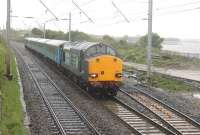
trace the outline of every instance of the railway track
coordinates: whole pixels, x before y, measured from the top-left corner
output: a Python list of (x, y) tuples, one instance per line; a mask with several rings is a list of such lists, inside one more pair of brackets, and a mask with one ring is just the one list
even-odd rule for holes
[[(28, 67), (35, 82), (38, 82), (38, 84), (36, 83), (41, 92), (42, 95), (46, 96), (46, 100), (44, 99), (46, 104), (50, 103), (49, 104), (48, 109), (51, 113), (56, 124), (56, 128), (53, 121), (52, 123), (52, 127), (55, 128), (55, 134), (99, 134), (95, 129), (90, 122), (85, 119), (77, 109), (73, 107), (73, 104), (71, 105), (69, 100), (63, 97), (64, 94), (62, 92), (48, 76), (47, 74), (38, 67), (36, 63), (32, 63), (34, 62), (28, 58), (23, 58), (28, 64), (29, 62)], [(112, 112), (118, 116), (129, 128), (133, 130), (134, 133), (139, 134), (185, 134), (186, 132), (182, 133), (177, 129), (178, 132), (174, 132), (170, 129), (166, 129), (163, 125), (159, 125), (159, 124), (151, 120), (142, 114), (125, 104), (121, 101), (119, 99), (115, 98), (113, 101), (105, 102), (105, 106)], [(72, 123), (68, 125), (65, 123), (67, 123), (63, 117), (67, 117), (72, 116), (72, 119), (76, 118), (75, 114), (77, 117), (83, 123), (79, 125), (86, 125), (84, 126), (79, 126), (80, 130), (72, 130), (70, 129), (75, 128), (71, 119), (69, 119), (68, 123)], [(71, 131), (72, 132), (66, 132), (65, 127), (63, 126), (67, 125)], [(63, 108), (63, 106), (65, 101), (68, 101), (68, 106)], [(200, 134), (199, 132), (194, 132), (194, 129), (193, 132), (189, 132), (189, 134)], [(172, 127), (176, 129), (174, 125), (167, 121)], [(70, 115), (71, 112), (74, 112), (74, 115)], [(54, 92), (49, 93), (49, 89)], [(63, 114), (70, 114), (68, 115), (61, 115)], [(69, 113), (65, 110), (69, 110)], [(62, 99), (66, 100), (63, 102), (64, 101)], [(56, 129), (59, 128), (59, 130)], [(51, 89), (53, 88), (54, 90)], [(61, 96), (56, 96), (59, 95)], [(137, 98), (140, 99), (142, 98)], [(57, 106), (58, 108), (55, 107)]]
[(132, 108), (126, 104), (121, 101), (121, 100), (117, 98), (113, 98), (113, 100), (109, 100), (103, 101), (103, 105), (106, 107), (113, 113), (133, 131), (133, 133), (141, 135), (143, 134), (154, 135), (160, 135), (169, 134), (173, 135), (174, 133), (171, 131), (167, 129), (161, 125), (158, 124), (151, 120), (147, 117), (136, 110)]
[(130, 93), (125, 92), (125, 90), (119, 90), (133, 100), (135, 101), (149, 110), (162, 120), (167, 126), (170, 129), (177, 134), (184, 135), (200, 135), (200, 125), (195, 121), (191, 119), (185, 115), (179, 112), (173, 108), (155, 98), (144, 92), (136, 88), (138, 90)]
[[(50, 78), (39, 66), (34, 60), (26, 56), (22, 55), (19, 50), (15, 48), (16, 51), (21, 57), (27, 66), (28, 69), (40, 93), (43, 99), (48, 110), (53, 118), (54, 122), (51, 121), (50, 125), (52, 124), (53, 129), (55, 132), (55, 134), (60, 134), (64, 135), (69, 134), (76, 134), (74, 135), (81, 134), (99, 134), (97, 130), (94, 127), (82, 114), (65, 95)], [(56, 125), (53, 124), (56, 123)]]
[[(175, 134), (169, 130), (168, 130), (160, 125), (155, 123), (155, 122), (152, 121), (148, 118), (135, 110), (133, 111), (136, 111), (132, 114), (136, 114), (132, 116), (133, 120), (132, 122), (134, 122), (135, 119), (133, 118), (139, 118), (135, 121), (138, 121), (138, 123), (131, 123), (131, 121), (125, 120), (127, 118), (122, 119), (123, 122), (128, 125), (131, 130), (136, 134), (154, 134), (152, 135), (157, 134)], [(123, 108), (127, 108), (127, 110), (130, 110), (132, 111), (132, 108), (130, 108), (128, 109), (128, 106), (122, 103), (120, 100), (116, 99), (114, 100), (116, 101), (122, 105), (121, 107), (123, 106), (127, 106)], [(139, 126), (136, 124), (142, 124), (141, 122), (143, 121), (143, 125), (139, 125)], [(137, 127), (132, 127), (135, 125)]]

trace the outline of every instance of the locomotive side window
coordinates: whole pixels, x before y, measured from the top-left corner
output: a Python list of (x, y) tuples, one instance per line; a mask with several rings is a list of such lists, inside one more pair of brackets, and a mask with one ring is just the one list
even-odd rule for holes
[(78, 69), (78, 64), (79, 60), (78, 62), (78, 56), (77, 55), (72, 53), (71, 56), (71, 66), (74, 68)]

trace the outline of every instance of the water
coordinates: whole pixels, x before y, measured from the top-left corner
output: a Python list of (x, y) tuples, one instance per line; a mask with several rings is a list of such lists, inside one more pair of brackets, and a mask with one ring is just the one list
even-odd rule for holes
[(195, 57), (200, 58), (200, 40), (170, 40), (172, 41), (168, 40), (166, 41), (164, 41), (162, 45), (163, 46), (162, 50), (168, 50), (166, 51), (176, 52), (189, 57)]
[(200, 93), (195, 93), (194, 92), (193, 97), (196, 98), (200, 99)]

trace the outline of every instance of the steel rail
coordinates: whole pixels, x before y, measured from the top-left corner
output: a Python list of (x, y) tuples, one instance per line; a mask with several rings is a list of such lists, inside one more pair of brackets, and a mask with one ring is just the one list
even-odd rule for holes
[[(189, 133), (193, 135), (196, 134), (200, 134), (200, 124), (198, 123), (194, 120), (190, 118), (184, 114), (178, 111), (174, 108), (171, 107), (165, 103), (152, 96), (147, 93), (136, 87), (133, 87), (139, 92), (150, 100), (154, 101), (156, 103), (165, 109), (172, 113), (173, 119), (173, 120), (177, 119), (177, 122), (181, 122), (182, 119), (182, 124), (184, 125), (186, 125), (181, 128), (180, 127), (176, 125), (176, 123), (171, 122), (170, 119), (166, 119), (167, 122), (168, 120), (168, 123), (178, 130), (181, 134), (185, 134)], [(188, 132), (184, 130), (187, 128)], [(190, 128), (189, 128), (186, 127), (189, 126)], [(190, 126), (192, 125), (192, 126), (191, 128)]]
[[(94, 99), (95, 98), (90, 95), (78, 85), (71, 80), (68, 78), (70, 77), (68, 77), (65, 75), (64, 75), (61, 73), (62, 71), (56, 69), (56, 72), (60, 75), (62, 76), (74, 85), (78, 88), (82, 90), (86, 95)], [(141, 133), (134, 128), (132, 127), (128, 124), (126, 122), (120, 119), (118, 120), (121, 120), (121, 122), (122, 122), (131, 130), (136, 134), (140, 135)], [(167, 131), (168, 132), (171, 134), (173, 134), (173, 132)], [(121, 118), (119, 117), (116, 115), (118, 118)]]
[[(78, 85), (71, 80), (70, 80), (68, 76), (67, 78), (67, 76), (62, 74), (62, 71), (58, 70), (56, 70), (57, 73), (62, 76), (70, 82), (76, 87), (81, 90), (88, 96), (94, 99), (95, 98), (90, 95)], [(124, 121), (120, 119), (118, 119), (122, 121), (120, 122), (122, 122), (131, 130), (136, 134), (141, 135), (141, 133), (129, 125)], [(168, 134), (173, 134), (173, 132), (167, 131), (165, 131), (170, 133)], [(119, 118), (118, 115), (117, 117)], [(165, 128), (164, 130), (166, 130)], [(159, 127), (160, 129), (160, 126)]]
[(47, 106), (53, 117), (59, 128), (62, 135), (66, 135), (65, 131), (62, 126), (53, 109), (47, 98), (42, 90), (42, 89), (37, 81), (36, 77), (35, 77), (31, 71), (29, 66), (27, 65), (28, 68), (30, 73), (31, 73), (31, 75), (34, 80), (34, 81), (36, 84), (39, 90), (41, 95), (42, 95), (42, 97), (44, 100)]
[(53, 81), (47, 74), (48, 73), (44, 72), (43, 68), (42, 70), (41, 67), (39, 67), (40, 69), (44, 74), (50, 81), (57, 89), (58, 91), (69, 104), (70, 102), (70, 104), (75, 111), (76, 109), (76, 111), (83, 120), (88, 124), (92, 131), (93, 129), (95, 133), (99, 135), (101, 134), (99, 133), (98, 132), (94, 126), (93, 126), (89, 120), (85, 118), (85, 117), (80, 111), (70, 100), (62, 91), (63, 90), (59, 90), (61, 89), (57, 87), (57, 86)]
[(154, 114), (154, 116), (164, 124), (165, 124), (168, 129), (173, 131), (174, 132), (179, 135), (181, 135), (181, 132), (180, 132), (169, 123), (166, 121), (164, 119), (154, 112), (149, 108), (140, 102), (128, 93), (125, 91), (121, 89), (119, 91), (126, 95), (127, 96), (131, 99), (138, 103), (139, 104), (147, 110), (153, 114)]
[[(38, 66), (40, 65), (37, 65), (38, 71), (39, 71), (46, 77), (47, 81), (50, 81), (51, 85), (55, 87), (57, 91), (61, 96), (71, 107), (80, 118), (81, 118), (91, 131), (96, 134), (99, 135), (98, 131), (94, 128), (94, 127), (81, 113), (78, 108), (76, 108), (73, 104), (65, 95), (57, 86), (43, 70), (39, 67)], [(67, 134), (66, 133), (66, 132), (63, 127), (54, 110), (55, 108), (52, 107), (51, 103), (50, 103), (48, 98), (47, 98), (40, 85), (38, 82), (38, 81), (34, 74), (31, 70), (31, 67), (26, 63), (24, 58), (20, 52), (16, 47), (15, 49), (24, 61), (26, 64), (37, 86), (38, 87), (43, 99), (44, 99), (45, 102), (48, 107), (49, 110), (60, 130), (63, 135)]]
[(119, 99), (115, 97), (113, 97), (113, 100), (106, 101), (106, 102), (102, 104), (109, 109), (108, 110), (115, 114), (118, 118), (122, 120), (129, 128), (132, 128), (133, 132), (137, 134), (146, 134), (150, 133), (155, 134), (174, 134), (173, 132), (158, 124), (153, 121), (146, 116), (141, 113), (135, 109), (131, 107)]
[(18, 56), (19, 54), (22, 60), (23, 60), (24, 64), (26, 64), (27, 67), (29, 72), (30, 72), (31, 76), (33, 79), (35, 83), (38, 88), (40, 93), (42, 96), (41, 96), (44, 101), (44, 102), (46, 105), (46, 106), (48, 109), (50, 113), (50, 114), (53, 118), (57, 125), (55, 125), (59, 128), (59, 132), (63, 135), (67, 135), (66, 134), (62, 126), (61, 125), (61, 124), (56, 116), (56, 115), (48, 100), (44, 94), (40, 86), (37, 81), (37, 80), (31, 71), (29, 66), (25, 63), (25, 60), (20, 52), (17, 48), (14, 48), (18, 54)]

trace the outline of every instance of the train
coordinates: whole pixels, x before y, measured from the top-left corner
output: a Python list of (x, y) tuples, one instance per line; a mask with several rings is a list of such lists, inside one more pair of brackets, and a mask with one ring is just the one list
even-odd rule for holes
[(58, 40), (38, 38), (29, 37), (25, 39), (25, 48), (35, 52), (48, 59), (60, 68), (62, 68), (65, 73), (71, 76), (69, 77), (75, 82), (86, 90), (92, 93), (96, 93), (99, 95), (103, 95), (116, 96), (118, 91), (119, 91), (119, 87), (122, 81), (122, 76), (123, 62), (120, 58), (117, 51), (109, 45), (99, 42), (89, 42), (85, 41), (79, 42), (73, 42), (62, 40)]

